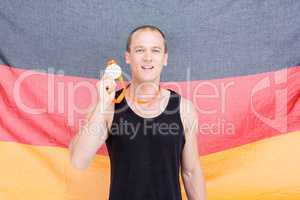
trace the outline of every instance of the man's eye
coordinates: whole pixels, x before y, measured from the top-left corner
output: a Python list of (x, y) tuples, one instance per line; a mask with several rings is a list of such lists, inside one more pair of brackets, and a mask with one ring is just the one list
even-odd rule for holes
[(153, 52), (156, 53), (160, 53), (160, 50), (158, 49), (154, 49)]
[(135, 51), (136, 53), (140, 53), (144, 51), (143, 49), (136, 49)]

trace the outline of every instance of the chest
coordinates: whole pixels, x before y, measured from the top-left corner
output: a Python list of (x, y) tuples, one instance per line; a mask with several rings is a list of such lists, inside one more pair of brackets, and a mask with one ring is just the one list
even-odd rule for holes
[(110, 136), (113, 141), (114, 145), (121, 151), (129, 151), (133, 152), (146, 151), (160, 151), (165, 149), (169, 149), (172, 151), (179, 148), (183, 143), (183, 129), (180, 123), (176, 120), (163, 120), (143, 119), (145, 120), (137, 119), (133, 119), (127, 116), (126, 118), (121, 118), (115, 119), (111, 127)]

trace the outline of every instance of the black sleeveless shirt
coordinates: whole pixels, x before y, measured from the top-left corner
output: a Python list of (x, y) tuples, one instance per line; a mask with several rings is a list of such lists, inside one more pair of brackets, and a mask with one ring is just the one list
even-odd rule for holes
[[(175, 92), (170, 89), (170, 97), (166, 109), (158, 116), (151, 118), (144, 118), (135, 113), (128, 105), (125, 97), (121, 103), (115, 105), (115, 111), (109, 133), (106, 143), (110, 159), (111, 175), (109, 196), (109, 200), (181, 200), (181, 194), (179, 176), (182, 151), (185, 142), (183, 125), (180, 116), (180, 96)], [(116, 91), (116, 97), (120, 94), (122, 90)]]

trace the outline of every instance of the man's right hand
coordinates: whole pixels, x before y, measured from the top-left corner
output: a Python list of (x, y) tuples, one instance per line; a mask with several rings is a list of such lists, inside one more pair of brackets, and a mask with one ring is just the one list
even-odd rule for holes
[(102, 111), (107, 111), (107, 110), (112, 104), (112, 102), (115, 97), (116, 87), (117, 85), (114, 79), (110, 76), (106, 74), (104, 74), (101, 78), (99, 82), (97, 83), (98, 97), (98, 107), (99, 105)]

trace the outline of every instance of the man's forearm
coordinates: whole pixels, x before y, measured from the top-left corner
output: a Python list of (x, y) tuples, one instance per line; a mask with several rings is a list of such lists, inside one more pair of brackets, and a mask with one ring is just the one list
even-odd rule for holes
[(105, 141), (107, 137), (107, 127), (105, 118), (104, 114), (101, 110), (98, 104), (90, 115), (89, 114), (88, 120), (80, 130), (74, 137), (71, 141), (69, 147), (71, 159), (71, 162), (73, 166), (79, 169), (84, 169), (87, 167), (99, 148)]

